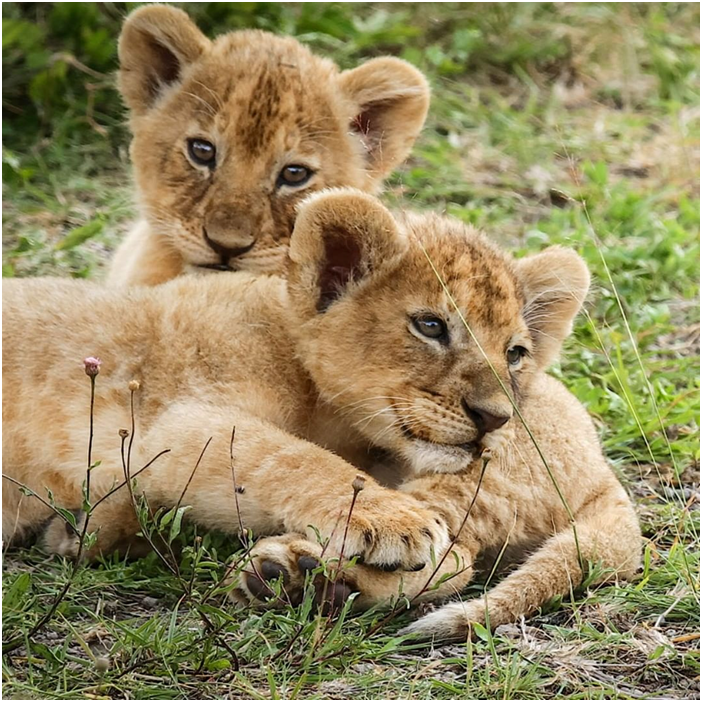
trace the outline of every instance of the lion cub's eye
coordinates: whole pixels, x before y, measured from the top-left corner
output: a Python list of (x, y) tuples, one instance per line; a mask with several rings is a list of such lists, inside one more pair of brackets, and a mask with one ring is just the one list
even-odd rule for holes
[(216, 147), (210, 142), (203, 139), (188, 139), (188, 152), (190, 157), (194, 163), (212, 168), (215, 164), (216, 160)]
[(448, 331), (444, 321), (434, 316), (424, 316), (412, 318), (412, 324), (419, 333), (426, 337), (442, 341), (446, 341), (448, 337)]
[(277, 188), (285, 185), (293, 187), (298, 187), (304, 184), (309, 180), (313, 173), (309, 168), (299, 165), (288, 165), (282, 169), (278, 177), (277, 184)]
[(528, 353), (525, 347), (519, 346), (515, 346), (508, 349), (507, 354), (507, 358), (509, 365), (515, 366), (520, 364), (524, 356)]

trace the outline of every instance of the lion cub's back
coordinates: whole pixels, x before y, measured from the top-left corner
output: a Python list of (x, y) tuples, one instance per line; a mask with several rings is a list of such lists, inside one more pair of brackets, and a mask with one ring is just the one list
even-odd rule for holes
[(110, 315), (110, 323), (100, 324), (101, 317), (100, 310), (103, 306), (109, 308), (110, 293), (94, 284), (84, 281), (45, 278), (35, 279), (3, 280), (3, 371), (6, 376), (15, 372), (23, 376), (39, 379), (45, 378), (50, 369), (68, 355), (72, 366), (80, 369), (83, 357), (96, 355), (95, 345), (90, 342), (99, 340), (100, 346), (104, 345), (109, 328), (114, 326), (114, 316)]
[(71, 397), (79, 393), (82, 399), (88, 396), (90, 386), (83, 367), (83, 358), (96, 355), (113, 367), (120, 356), (125, 316), (119, 312), (127, 306), (124, 302), (116, 304), (113, 294), (97, 285), (84, 281), (42, 278), (3, 281), (3, 423), (9, 436), (28, 431), (46, 429), (56, 424), (58, 407), (71, 405)]
[(3, 374), (6, 382), (18, 381), (25, 387), (61, 375), (66, 380), (81, 378), (84, 357), (97, 356), (104, 362), (100, 383), (121, 382), (153, 372), (156, 382), (160, 373), (170, 376), (172, 383), (186, 366), (220, 367), (215, 379), (220, 382), (254, 370), (258, 362), (279, 363), (275, 357), (277, 348), (289, 356), (289, 346), (279, 343), (284, 322), (284, 282), (279, 279), (240, 274), (219, 274), (203, 278), (185, 277), (156, 288), (107, 289), (90, 282), (47, 278), (3, 281)]

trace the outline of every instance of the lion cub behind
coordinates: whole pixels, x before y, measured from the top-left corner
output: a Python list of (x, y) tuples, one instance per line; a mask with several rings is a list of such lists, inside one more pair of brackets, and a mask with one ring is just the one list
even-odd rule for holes
[(130, 148), (142, 218), (116, 252), (108, 280), (112, 284), (159, 284), (186, 271), (227, 270), (279, 271), (293, 226), (296, 204), (311, 192), (331, 186), (350, 186), (369, 192), (377, 191), (383, 178), (407, 156), (425, 120), (430, 92), (422, 73), (398, 58), (380, 57), (341, 73), (332, 61), (316, 56), (296, 40), (260, 31), (235, 31), (209, 41), (182, 10), (161, 5), (140, 7), (126, 19), (119, 42), (119, 87), (129, 111), (133, 140)]
[[(89, 389), (79, 359), (98, 354), (104, 362), (96, 384), (94, 457), (102, 463), (91, 472), (91, 501), (97, 501), (123, 479), (119, 430), (130, 425), (130, 380), (141, 381), (135, 397), (134, 473), (164, 449), (171, 449), (138, 475), (136, 484), (153, 508), (190, 504), (189, 517), (205, 527), (236, 533), (242, 526), (272, 536), (256, 544), (252, 567), (239, 582), (239, 598), (263, 602), (271, 592), (265, 580), (281, 577), (292, 602), (301, 596), (306, 573), (323, 553), (314, 533), (330, 541), (325, 554), (363, 557), (363, 562), (343, 571), (342, 595), (357, 590), (356, 604), (366, 606), (404, 594), (413, 599), (438, 599), (459, 592), (480, 568), (489, 572), (497, 560), (521, 565), (480, 599), (449, 605), (418, 621), (411, 630), (427, 635), (463, 637), (473, 621), (498, 625), (531, 613), (550, 598), (568, 593), (584, 580), (588, 562), (599, 563), (599, 580), (632, 576), (640, 561), (640, 533), (632, 504), (603, 457), (594, 426), (581, 404), (545, 370), (556, 357), (588, 290), (589, 274), (577, 253), (556, 247), (517, 261), (461, 222), (430, 215), (393, 216), (372, 197), (353, 190), (316, 194), (301, 208), (290, 244), (287, 277), (253, 275), (186, 277), (159, 287), (110, 290), (81, 281), (13, 280), (3, 282), (3, 473), (68, 509), (81, 510)], [(88, 525), (97, 530), (97, 549), (110, 550), (140, 530), (128, 490), (120, 489), (96, 509)], [(3, 533), (9, 538), (35, 527), (52, 514), (46, 505), (6, 481), (3, 491)], [(52, 519), (45, 541), (52, 550), (76, 555), (76, 539), (60, 518)], [(399, 469), (391, 485), (372, 478), (376, 448)], [(361, 465), (370, 471), (346, 525), (354, 480)], [(493, 454), (483, 473), (485, 448)]]

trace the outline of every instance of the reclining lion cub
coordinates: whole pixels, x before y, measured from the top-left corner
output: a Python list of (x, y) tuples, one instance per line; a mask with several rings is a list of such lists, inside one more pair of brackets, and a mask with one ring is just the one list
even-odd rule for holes
[[(152, 507), (177, 505), (207, 439), (213, 438), (183, 498), (193, 521), (234, 534), (242, 523), (260, 534), (283, 534), (259, 541), (254, 554), (255, 569), (241, 580), (239, 597), (264, 599), (271, 591), (261, 579), (282, 576), (291, 600), (299, 596), (305, 573), (322, 553), (312, 527), (331, 540), (326, 552), (362, 557), (363, 563), (344, 571), (345, 593), (356, 589), (360, 606), (388, 600), (401, 590), (411, 597), (421, 593), (432, 570), (431, 559), (445, 554), (451, 534), (460, 572), (422, 597), (435, 600), (461, 590), (481, 564), (489, 565), (502, 549), (512, 560), (528, 559), (481, 600), (448, 606), (415, 625), (422, 631), (451, 636), (464, 635), (468, 622), (484, 620), (486, 606), (493, 626), (529, 613), (550, 597), (568, 593), (584, 577), (569, 516), (507, 394), (508, 390), (539, 445), (573, 514), (581, 558), (601, 562), (606, 577), (631, 576), (639, 563), (640, 535), (632, 505), (602, 456), (594, 428), (583, 407), (544, 369), (554, 360), (588, 289), (588, 271), (577, 254), (557, 247), (516, 262), (469, 227), (431, 214), (395, 218), (373, 198), (351, 190), (314, 195), (300, 211), (290, 247), (288, 279), (250, 275), (182, 278), (160, 287), (111, 292), (82, 281), (14, 280), (4, 282), (4, 472), (41, 494), (49, 487), (60, 506), (79, 509), (84, 476), (88, 388), (79, 359), (96, 353), (104, 360), (97, 384), (94, 457), (103, 463), (92, 472), (92, 495), (99, 498), (121, 477), (118, 429), (129, 425), (129, 381), (139, 379), (135, 467), (163, 449), (172, 449), (136, 479)], [(97, 508), (92, 526), (99, 528), (97, 548), (109, 550), (139, 529), (124, 488)], [(3, 531), (24, 531), (51, 515), (45, 507), (6, 482), (3, 493)], [(376, 448), (398, 466), (394, 484), (385, 486), (369, 475), (352, 512), (345, 543), (342, 536), (358, 465), (371, 472)], [(50, 549), (75, 554), (76, 541), (56, 517), (46, 531)], [(481, 476), (479, 454), (487, 445), (494, 452), (466, 525), (460, 527)], [(236, 426), (234, 466), (242, 492), (235, 501), (229, 454), (232, 425)], [(437, 577), (457, 570), (453, 553), (444, 560)]]
[(429, 90), (423, 75), (404, 60), (388, 57), (375, 58), (352, 70), (340, 72), (331, 61), (316, 56), (294, 39), (257, 31), (231, 32), (210, 42), (182, 10), (167, 6), (145, 6), (134, 11), (126, 20), (119, 42), (119, 88), (129, 109), (133, 139), (130, 151), (143, 218), (117, 250), (107, 282), (116, 285), (138, 284), (155, 285), (190, 270), (242, 270), (269, 272), (280, 269), (292, 228), (296, 204), (311, 192), (333, 186), (349, 186), (375, 193), (384, 177), (407, 156), (423, 124), (429, 104)]

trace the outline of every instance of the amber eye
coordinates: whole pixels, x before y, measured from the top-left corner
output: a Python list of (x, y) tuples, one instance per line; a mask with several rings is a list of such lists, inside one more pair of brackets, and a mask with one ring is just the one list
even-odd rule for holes
[(298, 187), (304, 184), (309, 180), (313, 173), (309, 168), (299, 165), (288, 165), (282, 169), (278, 177), (277, 186), (280, 187), (284, 185), (294, 187)]
[(524, 347), (520, 346), (515, 346), (508, 349), (507, 354), (507, 358), (509, 365), (515, 366), (519, 364), (525, 355), (527, 355), (527, 351)]
[(434, 316), (420, 316), (412, 319), (412, 323), (415, 329), (421, 334), (426, 337), (438, 340), (445, 343), (448, 339), (448, 331), (444, 321)]
[(188, 153), (192, 161), (196, 164), (213, 168), (216, 162), (216, 147), (211, 142), (201, 139), (188, 139)]

